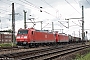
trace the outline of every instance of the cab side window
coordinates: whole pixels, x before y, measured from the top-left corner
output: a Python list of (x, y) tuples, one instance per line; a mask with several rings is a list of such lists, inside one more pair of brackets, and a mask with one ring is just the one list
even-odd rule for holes
[(34, 31), (32, 31), (32, 36), (34, 33)]

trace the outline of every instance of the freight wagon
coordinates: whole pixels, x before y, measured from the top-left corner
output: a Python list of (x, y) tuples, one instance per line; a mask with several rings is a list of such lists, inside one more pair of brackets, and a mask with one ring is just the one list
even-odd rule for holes
[(10, 34), (2, 34), (1, 32), (0, 37), (0, 43), (11, 43), (12, 41), (12, 35)]

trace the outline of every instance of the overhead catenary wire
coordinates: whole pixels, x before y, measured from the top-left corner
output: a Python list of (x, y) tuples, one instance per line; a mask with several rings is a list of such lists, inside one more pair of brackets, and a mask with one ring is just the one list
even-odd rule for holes
[[(52, 16), (56, 18), (56, 16), (46, 11), (41, 9), (40, 6), (36, 6), (32, 3), (26, 0), (24, 0), (30, 4), (32, 4), (33, 7), (38, 9)], [(20, 1), (21, 1), (22, 0), (20, 0)], [(24, 3), (24, 2), (23, 1), (23, 3)]]
[(58, 10), (56, 9), (47, 2), (44, 0), (40, 0), (42, 1), (51, 7), (55, 10)]
[(68, 27), (64, 25), (64, 24), (59, 21), (57, 21), (65, 27), (68, 28)]
[[(11, 12), (3, 7), (0, 7), (0, 11), (1, 10), (5, 12), (9, 12), (9, 13)], [(0, 12), (3, 14), (5, 13)], [(11, 6), (10, 4), (9, 8)]]
[[(40, 6), (36, 6), (32, 3), (26, 0), (23, 1), (25, 1), (31, 6), (35, 8), (40, 9)], [(26, 3), (22, 1), (22, 2), (26, 4)], [(22, 0), (20, 0), (20, 1), (21, 1)]]
[[(20, 0), (18, 0), (21, 1), (23, 3), (38, 9), (41, 10), (39, 6), (36, 6), (33, 3), (29, 2), (29, 1), (25, 0), (26, 2)], [(50, 15), (55, 16), (45, 11), (42, 11)], [(26, 3), (26, 2), (28, 2)]]
[[(57, 11), (59, 14), (59, 10), (55, 8), (45, 0), (40, 0), (45, 3), (55, 10), (57, 14)], [(61, 15), (61, 14), (60, 13), (60, 15)], [(59, 19), (59, 16), (58, 17)]]
[(12, 2), (21, 6), (25, 6), (25, 9), (26, 8), (31, 9), (31, 7), (30, 6), (26, 6), (23, 4), (20, 4), (20, 3), (9, 0), (8, 1), (12, 3)]
[(87, 0), (86, 0), (89, 5), (90, 5), (89, 1)]
[[(42, 1), (48, 5), (56, 11), (60, 11), (57, 9), (56, 9), (45, 0), (40, 0)], [(63, 24), (63, 23), (59, 21), (59, 23), (63, 25), (64, 27), (69, 28), (67, 27)], [(60, 20), (59, 17), (58, 19)], [(60, 13), (60, 15), (61, 15), (61, 14)]]
[(75, 0), (74, 0), (77, 4), (79, 3)]
[(25, 4), (29, 5), (33, 7), (33, 5), (28, 4), (25, 2), (21, 0), (18, 0), (21, 2)]
[(12, 3), (16, 3), (16, 4), (24, 6), (24, 5), (21, 4), (10, 0), (7, 0)]
[(81, 26), (80, 20), (78, 20), (78, 21)]
[(11, 12), (6, 10), (0, 8), (0, 10), (7, 12)]
[(1, 18), (9, 19), (10, 22), (10, 18), (2, 17), (0, 17)]
[(78, 11), (77, 10), (77, 9), (70, 4), (67, 0), (65, 0), (71, 7), (81, 15), (82, 14)]
[[(54, 15), (44, 10), (40, 9), (40, 7), (35, 5), (32, 3), (26, 0), (22, 1), (24, 0), (20, 0), (18, 0), (23, 2), (21, 3), (24, 3), (30, 6), (38, 9), (39, 10), (41, 10), (46, 13), (58, 19), (59, 20), (61, 19), (58, 18)], [(17, 2), (14, 3), (24, 6), (26, 6)], [(7, 1), (14, 2), (10, 0), (9, 0)], [(28, 9), (30, 9), (29, 7)], [(25, 3), (25, 1), (26, 1), (26, 2)], [(52, 7), (53, 7), (53, 6), (52, 5)]]
[(12, 5), (1, 0), (0, 1), (3, 3), (8, 5)]
[[(8, 10), (8, 7), (6, 9), (3, 6), (2, 7), (0, 7), (0, 9), (2, 11), (0, 14), (5, 14), (6, 15), (6, 14), (9, 15), (8, 13), (11, 13), (10, 10)], [(7, 4), (7, 6), (11, 7), (13, 5), (9, 3), (6, 3), (6, 2), (0, 0), (0, 2), (4, 3), (4, 4)], [(0, 17), (0, 18), (9, 19), (10, 22), (11, 18), (7, 18), (7, 17)], [(6, 1), (9, 1), (9, 0)], [(11, 2), (11, 1), (10, 1)], [(4, 11), (4, 12), (3, 11)], [(6, 13), (7, 12), (7, 13)], [(21, 16), (21, 15), (20, 15)], [(20, 17), (19, 18), (20, 18)]]
[[(40, 10), (40, 7), (35, 6), (34, 4), (26, 0), (25, 0), (26, 2), (19, 0), (20, 1), (23, 3), (28, 5), (38, 9)], [(60, 18), (58, 18), (54, 15), (52, 15), (52, 14), (48, 12), (43, 10), (43, 12), (44, 12), (58, 19)], [(21, 3), (14, 2), (14, 3), (24, 6), (25, 5), (19, 4)], [(14, 1), (9, 0), (8, 1), (12, 2)], [(26, 3), (27, 2), (29, 3)], [(31, 4), (32, 5), (30, 5), (30, 4)]]
[(76, 23), (72, 21), (73, 23), (80, 27), (82, 27)]
[[(12, 3), (13, 2), (21, 6), (25, 6), (25, 8), (31, 9), (30, 5), (29, 7), (24, 5), (25, 4), (23, 4), (16, 2), (9, 0), (8, 1)], [(19, 13), (19, 16), (23, 16), (23, 15)], [(22, 8), (21, 7), (21, 9), (22, 9)]]
[(49, 23), (48, 23), (43, 27), (42, 28), (42, 29), (46, 27)]

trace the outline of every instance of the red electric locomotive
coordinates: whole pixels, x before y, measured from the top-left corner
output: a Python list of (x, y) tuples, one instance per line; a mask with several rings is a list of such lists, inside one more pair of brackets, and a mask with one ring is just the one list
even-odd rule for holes
[(41, 30), (36, 30), (33, 28), (30, 28), (26, 29), (19, 29), (18, 32), (16, 39), (17, 43), (17, 45), (22, 45), (20, 46), (24, 45), (33, 46), (37, 46), (41, 44), (43, 45), (46, 44), (51, 44), (56, 42), (55, 37), (55, 35), (54, 34), (47, 31), (41, 31), (43, 30), (39, 31)]
[(69, 41), (69, 36), (65, 34), (61, 33), (57, 33), (55, 34), (56, 38), (56, 42), (59, 44), (64, 43), (68, 43)]
[(69, 38), (68, 35), (64, 34), (59, 34), (59, 38), (58, 41), (61, 42), (69, 42)]

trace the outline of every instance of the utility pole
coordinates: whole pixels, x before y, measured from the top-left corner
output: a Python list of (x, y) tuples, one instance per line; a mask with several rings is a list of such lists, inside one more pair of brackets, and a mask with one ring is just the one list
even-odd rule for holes
[(79, 31), (79, 38), (80, 36), (80, 29)]
[(68, 26), (67, 28), (69, 28), (69, 19), (64, 19), (67, 20)]
[(15, 14), (14, 7), (14, 3), (12, 3), (12, 42), (15, 43)]
[(52, 32), (54, 32), (54, 25), (52, 21)]
[(23, 9), (24, 15), (24, 27), (26, 30), (26, 13), (28, 13), (24, 10)]
[(41, 21), (41, 31), (42, 29), (42, 22), (44, 21)]
[(67, 28), (69, 28), (69, 19), (64, 19), (67, 20), (68, 26)]
[(63, 30), (62, 28), (62, 32), (63, 34)]
[(84, 39), (84, 10), (82, 5), (82, 42)]

